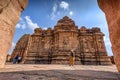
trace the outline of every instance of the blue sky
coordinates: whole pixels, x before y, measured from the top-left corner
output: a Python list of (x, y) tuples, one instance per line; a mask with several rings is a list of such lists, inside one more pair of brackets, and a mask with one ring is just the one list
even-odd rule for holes
[(12, 44), (11, 51), (10, 49), (9, 54), (11, 54), (13, 49), (18, 41), (22, 35), (27, 34), (32, 34), (35, 28), (40, 27), (44, 29), (49, 28), (47, 27), (51, 27), (53, 28), (55, 24), (56, 26), (57, 21), (67, 15), (68, 16), (75, 21), (76, 25), (80, 28), (82, 26), (86, 26), (87, 28), (98, 27), (101, 29), (101, 30), (105, 35), (104, 39), (106, 47), (108, 54), (108, 55), (112, 55), (111, 46), (111, 44), (109, 38), (108, 27), (105, 17), (104, 13), (99, 9), (97, 2), (97, 0), (29, 0), (28, 3), (28, 5), (21, 15), (20, 19), (17, 25), (16, 24), (16, 29), (14, 37)]

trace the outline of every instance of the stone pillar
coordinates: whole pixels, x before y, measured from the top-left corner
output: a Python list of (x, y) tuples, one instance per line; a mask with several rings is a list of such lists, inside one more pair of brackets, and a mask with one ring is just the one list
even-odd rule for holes
[(6, 56), (11, 46), (14, 33), (15, 29), (15, 27), (20, 17), (21, 12), (23, 11), (26, 6), (28, 1), (26, 0), (0, 0), (0, 68), (4, 68), (4, 65), (6, 60)]
[(105, 13), (108, 24), (109, 31), (110, 35), (110, 39), (112, 44), (112, 49), (114, 57), (115, 63), (119, 72), (120, 72), (120, 0), (98, 0), (98, 3), (100, 7), (104, 12)]

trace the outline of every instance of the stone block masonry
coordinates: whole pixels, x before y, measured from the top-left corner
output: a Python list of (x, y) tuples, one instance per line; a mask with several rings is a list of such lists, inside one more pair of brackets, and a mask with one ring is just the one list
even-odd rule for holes
[(99, 28), (95, 27), (91, 29), (88, 29), (84, 26), (82, 26), (79, 30), (78, 28), (75, 24), (73, 20), (66, 16), (62, 18), (64, 19), (60, 19), (56, 25), (55, 24), (54, 29), (49, 28), (46, 30), (42, 30), (41, 28), (37, 28), (35, 29), (33, 34), (31, 35), (27, 34), (23, 35), (19, 41), (18, 42), (13, 52), (12, 57), (13, 58), (18, 54), (22, 56), (22, 61), (21, 63), (41, 64), (69, 64), (69, 57), (72, 49), (75, 53), (75, 64), (79, 64), (100, 65), (107, 65), (111, 64), (110, 59), (107, 55), (106, 48), (105, 50), (105, 45), (103, 39), (104, 34), (101, 32)]

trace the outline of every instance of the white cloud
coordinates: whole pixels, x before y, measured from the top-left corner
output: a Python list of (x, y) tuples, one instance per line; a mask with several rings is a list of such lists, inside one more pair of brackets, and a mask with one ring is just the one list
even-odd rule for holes
[(26, 24), (22, 18), (21, 17), (17, 25), (16, 24), (16, 28), (21, 29), (19, 28), (23, 29), (26, 29)]
[(111, 48), (111, 43), (109, 38), (105, 36), (104, 38), (105, 44), (106, 46), (110, 46)]
[(57, 11), (57, 4), (54, 4), (53, 8), (52, 9), (54, 13)]
[(24, 21), (23, 20), (20, 16), (20, 21)]
[(70, 10), (69, 15), (72, 16), (73, 14), (72, 10), (71, 12)]
[(49, 28), (45, 27), (44, 26), (43, 30), (47, 30)]
[(56, 16), (57, 8), (57, 4), (54, 4), (52, 10), (51, 17), (52, 21)]
[(61, 1), (60, 6), (60, 8), (64, 8), (62, 9), (67, 10), (69, 9), (69, 3), (65, 2), (66, 1)]
[(33, 23), (33, 22), (30, 18), (30, 16), (26, 16), (24, 17), (28, 26), (31, 30), (35, 30), (33, 29), (38, 28), (38, 24), (37, 23)]
[(10, 49), (8, 54), (12, 54), (14, 47), (15, 49), (16, 43), (12, 42), (12, 46), (11, 49)]
[(16, 44), (17, 43), (12, 42), (12, 48), (14, 48)]
[(111, 47), (112, 47), (109, 37), (106, 37), (105, 35), (104, 39), (106, 47), (107, 52), (109, 56), (112, 56), (113, 55)]
[(51, 20), (53, 20), (62, 15), (68, 15), (72, 16), (73, 15), (73, 11), (70, 10), (69, 6), (70, 6), (68, 2), (62, 1), (59, 3), (59, 5), (56, 3), (55, 2), (52, 8), (52, 11), (50, 15)]
[(29, 16), (25, 16), (23, 20), (21, 17), (17, 25), (16, 24), (16, 28), (20, 29), (24, 29), (23, 30), (27, 28), (27, 27), (31, 29), (32, 30), (36, 29), (34, 28), (38, 28), (38, 27), (37, 23), (33, 23), (33, 22), (30, 18)]
[(25, 29), (26, 28), (26, 24), (24, 24), (18, 23), (16, 26), (16, 28), (20, 28)]
[(16, 28), (20, 28), (21, 26), (19, 22), (16, 26)]
[(22, 24), (21, 28), (22, 26), (22, 29), (24, 29), (26, 28), (26, 24)]

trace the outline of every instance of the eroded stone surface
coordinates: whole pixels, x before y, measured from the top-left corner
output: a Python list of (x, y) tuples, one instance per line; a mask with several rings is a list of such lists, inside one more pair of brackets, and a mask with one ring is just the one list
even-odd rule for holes
[(111, 43), (112, 43), (112, 49), (114, 57), (115, 63), (117, 67), (119, 72), (120, 72), (120, 48), (119, 50), (120, 46), (120, 0), (98, 0), (98, 3), (101, 9), (105, 12), (107, 21), (108, 23), (109, 30)]
[(39, 65), (31, 64), (33, 65), (27, 64), (13, 65), (9, 64), (9, 65), (7, 64), (4, 69), (0, 69), (0, 79), (3, 80), (120, 80), (120, 76), (119, 73), (118, 73), (115, 65), (109, 66), (96, 66), (90, 65), (92, 66), (86, 65), (87, 66), (79, 65), (72, 66), (66, 65)]
[(6, 57), (7, 54), (9, 49), (10, 49), (12, 42), (13, 37), (15, 29), (15, 25), (16, 25), (19, 19), (21, 13), (26, 6), (27, 4), (27, 0), (0, 0), (0, 68), (3, 68), (5, 63)]

